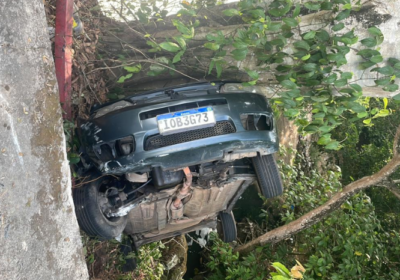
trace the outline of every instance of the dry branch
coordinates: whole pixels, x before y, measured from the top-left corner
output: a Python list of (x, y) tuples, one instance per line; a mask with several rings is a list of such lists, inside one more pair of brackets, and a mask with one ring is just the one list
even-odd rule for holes
[(260, 236), (250, 242), (236, 248), (235, 251), (243, 255), (247, 254), (254, 250), (257, 246), (261, 246), (270, 243), (275, 243), (288, 238), (293, 235), (308, 228), (324, 219), (328, 215), (339, 208), (346, 200), (360, 191), (368, 188), (372, 186), (382, 186), (387, 188), (398, 197), (400, 198), (400, 192), (394, 187), (394, 183), (388, 184), (386, 183), (391, 181), (388, 178), (397, 168), (400, 164), (400, 126), (398, 126), (394, 140), (393, 149), (394, 156), (391, 161), (378, 172), (370, 176), (364, 177), (344, 187), (343, 190), (336, 194), (324, 204), (302, 216), (296, 220), (286, 225), (279, 227)]

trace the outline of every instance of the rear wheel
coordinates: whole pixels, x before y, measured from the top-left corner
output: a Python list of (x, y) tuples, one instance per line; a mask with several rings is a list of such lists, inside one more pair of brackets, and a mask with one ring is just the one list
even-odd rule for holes
[(228, 213), (224, 212), (220, 212), (219, 214), (220, 228), (220, 232), (219, 230), (220, 236), (221, 238), (224, 242), (229, 243), (237, 239), (237, 230), (235, 220), (232, 212)]
[(109, 218), (105, 216), (102, 210), (107, 202), (107, 178), (103, 177), (96, 180), (97, 175), (91, 178), (93, 181), (80, 187), (73, 189), (73, 196), (77, 218), (80, 228), (91, 237), (98, 237), (102, 240), (112, 239), (120, 235), (123, 231), (127, 222), (127, 216)]
[(257, 177), (261, 193), (264, 197), (269, 198), (275, 197), (281, 195), (283, 192), (283, 186), (279, 171), (274, 157), (270, 154), (271, 155), (266, 155), (262, 156), (258, 155), (257, 157), (252, 158), (253, 164)]

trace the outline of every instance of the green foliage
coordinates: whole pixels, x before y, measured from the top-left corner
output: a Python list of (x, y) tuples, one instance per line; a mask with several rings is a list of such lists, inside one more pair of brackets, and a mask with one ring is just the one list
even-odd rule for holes
[[(370, 198), (364, 193), (358, 193), (343, 204), (336, 212), (317, 224), (293, 236), (290, 240), (282, 241), (274, 245), (259, 246), (253, 253), (242, 260), (230, 252), (230, 248), (218, 241), (213, 244), (210, 259), (208, 265), (213, 272), (213, 279), (240, 279), (239, 274), (242, 279), (260, 279), (258, 272), (268, 270), (271, 264), (275, 268), (277, 279), (286, 279), (287, 271), (278, 269), (275, 261), (285, 264), (295, 263), (296, 259), (301, 261), (307, 270), (303, 279), (396, 279), (400, 277), (397, 261), (400, 256), (400, 236), (397, 230), (386, 230), (382, 227)], [(331, 196), (341, 190), (342, 186), (340, 181), (341, 173), (332, 171), (324, 172), (311, 171), (308, 175), (303, 172), (300, 163), (293, 166), (282, 164), (282, 177), (287, 187), (281, 200), (269, 201), (269, 209), (281, 209), (280, 225), (290, 222), (327, 201)], [(266, 218), (267, 229), (271, 229), (269, 211), (264, 210), (262, 216)], [(303, 159), (298, 154), (298, 160)]]
[(211, 270), (212, 274), (206, 279), (211, 280), (232, 279), (252, 280), (250, 279), (259, 280), (267, 279), (268, 274), (268, 262), (264, 261), (262, 258), (263, 253), (259, 250), (249, 255), (242, 259), (240, 259), (238, 253), (233, 253), (230, 245), (221, 241), (215, 233), (211, 233), (210, 238), (213, 244), (211, 250), (207, 267)]
[[(63, 125), (64, 132), (66, 143), (67, 157), (71, 165), (72, 164), (76, 164), (80, 162), (80, 156), (78, 152), (80, 145), (78, 138), (74, 133), (75, 125), (73, 121), (64, 120)], [(77, 175), (73, 173), (74, 177)]]
[(138, 254), (138, 265), (135, 271), (136, 276), (142, 275), (146, 275), (146, 279), (153, 280), (160, 280), (164, 272), (164, 266), (158, 261), (162, 258), (161, 249), (165, 247), (162, 242), (155, 242), (150, 244), (145, 245), (140, 248)]
[[(140, 248), (137, 254), (133, 252), (127, 254), (123, 254), (120, 249), (121, 243), (113, 239), (108, 241), (98, 241), (83, 234), (83, 249), (90, 274), (93, 273), (94, 268), (96, 268), (95, 275), (101, 275), (103, 279), (118, 279), (120, 280), (137, 279), (161, 280), (164, 272), (164, 267), (160, 260), (162, 256), (161, 251), (164, 247), (163, 242), (157, 242), (145, 245)], [(123, 272), (122, 269), (123, 265), (131, 258), (136, 258), (137, 262), (137, 267), (134, 271), (128, 272)], [(128, 238), (127, 236), (123, 236), (123, 238)], [(99, 263), (103, 264), (100, 266), (97, 264)]]
[[(343, 146), (327, 133), (342, 124), (344, 113), (351, 122), (361, 120), (365, 125), (372, 126), (375, 118), (389, 116), (392, 112), (381, 106), (372, 109), (362, 96), (362, 87), (353, 80), (353, 73), (347, 72), (343, 73), (342, 67), (347, 64), (347, 57), (351, 46), (359, 42), (357, 30), (343, 31), (346, 24), (342, 21), (350, 16), (351, 11), (361, 9), (360, 1), (353, 3), (349, 0), (328, 0), (308, 1), (294, 4), (293, 0), (274, 0), (268, 3), (257, 0), (243, 0), (238, 2), (237, 6), (223, 11), (224, 17), (234, 17), (245, 24), (234, 32), (227, 33), (216, 29), (209, 32), (205, 37), (206, 42), (200, 47), (213, 53), (208, 69), (203, 69), (210, 75), (214, 75), (218, 78), (222, 77), (227, 68), (237, 68), (236, 64), (245, 61), (251, 53), (258, 61), (258, 67), (245, 70), (249, 78), (246, 85), (254, 85), (263, 77), (259, 73), (271, 72), (282, 87), (278, 89), (279, 98), (273, 100), (274, 105), (284, 110), (285, 117), (296, 120), (296, 124), (303, 134), (318, 134), (320, 138), (327, 139), (331, 137), (331, 141), (322, 141), (318, 143), (328, 149), (338, 150)], [(193, 39), (201, 21), (208, 21), (207, 17), (199, 13), (204, 6), (212, 6), (212, 3), (201, 1), (191, 3), (183, 1), (176, 17), (169, 19), (179, 34), (161, 42), (151, 34), (142, 34), (149, 46), (149, 52), (159, 53), (154, 60), (160, 63), (152, 63), (147, 72), (148, 76), (156, 76), (167, 72), (174, 73), (174, 69), (189, 57), (193, 57), (194, 50), (187, 54), (187, 46)], [(393, 58), (385, 59), (379, 48), (383, 41), (383, 34), (379, 28), (373, 26), (368, 29), (369, 37), (361, 39), (356, 51), (364, 61), (359, 64), (360, 69), (377, 73), (376, 86), (388, 92), (395, 92), (399, 88), (395, 81), (400, 75), (400, 60)], [(322, 10), (331, 12), (332, 23), (297, 35), (298, 27), (301, 20), (300, 13), (301, 9), (316, 12)], [(165, 11), (167, 5), (163, 2), (158, 8), (155, 4), (130, 7), (131, 11), (142, 24), (158, 24), (167, 20)], [(116, 82), (122, 83), (143, 69), (137, 67), (130, 70), (125, 67), (128, 72)], [(398, 94), (394, 99), (400, 99)]]

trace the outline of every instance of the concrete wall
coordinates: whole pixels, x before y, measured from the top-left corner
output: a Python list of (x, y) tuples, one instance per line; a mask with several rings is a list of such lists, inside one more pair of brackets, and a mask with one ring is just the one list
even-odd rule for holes
[(0, 279), (74, 279), (89, 279), (82, 251), (82, 245), (77, 222), (75, 216), (71, 192), (70, 170), (66, 158), (66, 149), (53, 61), (47, 31), (44, 9), (42, 0), (1, 0), (0, 5)]

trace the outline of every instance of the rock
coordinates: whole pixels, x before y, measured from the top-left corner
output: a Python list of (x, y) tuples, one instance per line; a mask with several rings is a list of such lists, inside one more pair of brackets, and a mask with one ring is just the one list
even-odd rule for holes
[(166, 246), (162, 253), (163, 254), (162, 261), (165, 267), (164, 277), (161, 279), (166, 280), (179, 280), (183, 277), (186, 272), (187, 268), (186, 266), (187, 262), (187, 257), (188, 247), (186, 239), (184, 235), (183, 235), (170, 239), (164, 240), (162, 241)]

